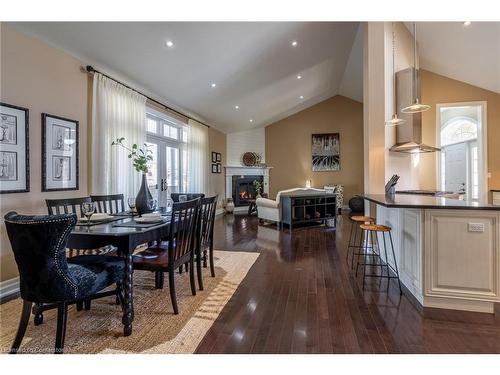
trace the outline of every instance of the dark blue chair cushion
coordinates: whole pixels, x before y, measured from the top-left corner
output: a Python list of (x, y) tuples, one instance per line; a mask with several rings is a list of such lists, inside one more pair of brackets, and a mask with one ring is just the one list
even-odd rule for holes
[(94, 294), (108, 286), (122, 281), (124, 276), (124, 262), (122, 258), (116, 256), (96, 255), (83, 255), (69, 258), (68, 259), (68, 266), (70, 274), (77, 280), (81, 293), (85, 293), (88, 296)]

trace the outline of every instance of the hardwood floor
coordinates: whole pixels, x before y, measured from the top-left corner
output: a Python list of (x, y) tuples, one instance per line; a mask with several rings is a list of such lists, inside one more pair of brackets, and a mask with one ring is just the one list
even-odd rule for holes
[(340, 217), (337, 232), (331, 228), (319, 227), (279, 232), (275, 226), (259, 225), (256, 216), (236, 215), (217, 218), (215, 230), (215, 250), (258, 251), (260, 256), (197, 349), (197, 353), (500, 353), (500, 313), (497, 308), (496, 314), (469, 313), (438, 309), (424, 309), (405, 295), (400, 297), (394, 279), (387, 294), (385, 281), (382, 282), (380, 293), (378, 280), (369, 280), (365, 291), (361, 290), (360, 278), (356, 280), (345, 261), (346, 240), (348, 236), (349, 223), (347, 217)]

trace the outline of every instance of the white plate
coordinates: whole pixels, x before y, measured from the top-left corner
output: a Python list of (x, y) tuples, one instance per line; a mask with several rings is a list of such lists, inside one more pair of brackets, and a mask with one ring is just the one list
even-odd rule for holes
[(142, 215), (143, 218), (150, 218), (161, 219), (162, 216), (158, 213), (147, 213)]
[[(90, 221), (98, 221), (105, 220), (113, 218), (114, 217), (106, 213), (96, 213), (91, 216)], [(84, 217), (83, 216), (82, 221), (86, 221), (87, 219), (88, 218)]]
[(160, 216), (161, 217), (154, 216), (156, 217), (146, 217), (142, 216), (144, 217), (139, 217), (135, 218), (135, 221), (139, 223), (151, 223), (162, 222), (163, 220), (164, 219)]

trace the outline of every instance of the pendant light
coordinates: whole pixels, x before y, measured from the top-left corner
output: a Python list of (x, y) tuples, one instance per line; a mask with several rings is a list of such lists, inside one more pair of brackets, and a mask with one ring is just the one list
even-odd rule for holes
[(404, 113), (418, 113), (426, 111), (430, 109), (430, 106), (419, 102), (418, 94), (417, 79), (417, 69), (416, 65), (417, 55), (417, 42), (416, 27), (416, 23), (413, 23), (414, 48), (413, 59), (413, 77), (414, 101), (412, 105), (406, 107), (401, 110)]
[(391, 119), (386, 121), (385, 124), (387, 126), (393, 126), (400, 125), (405, 123), (405, 120), (398, 118), (397, 114), (396, 91), (395, 65), (395, 40), (394, 23), (392, 23), (392, 68), (393, 90), (393, 103), (394, 113)]

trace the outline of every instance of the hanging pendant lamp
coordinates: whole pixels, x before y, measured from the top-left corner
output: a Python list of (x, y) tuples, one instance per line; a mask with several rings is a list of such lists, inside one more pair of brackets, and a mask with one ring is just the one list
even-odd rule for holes
[(401, 112), (406, 113), (418, 113), (426, 111), (430, 109), (430, 106), (425, 104), (420, 103), (418, 96), (417, 77), (416, 78), (417, 72), (416, 62), (417, 58), (417, 44), (416, 27), (416, 23), (413, 23), (414, 48), (413, 59), (413, 82), (414, 96), (414, 100), (413, 104), (402, 109), (401, 108)]
[(405, 120), (398, 118), (397, 111), (396, 94), (396, 90), (395, 67), (395, 40), (394, 23), (392, 23), (392, 68), (393, 90), (393, 103), (394, 113), (391, 119), (386, 121), (385, 124), (387, 126), (395, 126), (403, 124), (406, 122)]

